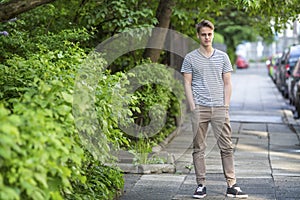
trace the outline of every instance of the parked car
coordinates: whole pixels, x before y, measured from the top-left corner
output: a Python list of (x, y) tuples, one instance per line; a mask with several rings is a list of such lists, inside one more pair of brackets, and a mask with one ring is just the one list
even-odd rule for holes
[(288, 89), (287, 81), (290, 75), (294, 68), (297, 61), (300, 56), (300, 45), (293, 45), (284, 50), (284, 51), (280, 60), (279, 70), (277, 79), (276, 83), (279, 89), (284, 97), (287, 98), (289, 94)]
[(239, 55), (238, 55), (235, 63), (237, 67), (237, 68), (241, 69), (244, 68), (248, 68), (249, 66), (249, 64), (247, 60), (243, 57)]
[(295, 107), (294, 118), (300, 118), (300, 80), (299, 80), (295, 83), (294, 92), (293, 90), (294, 98), (294, 105)]
[(279, 87), (281, 82), (280, 79), (280, 72), (281, 60), (282, 56), (276, 59), (276, 68), (274, 68), (275, 70), (273, 72), (274, 78), (274, 82), (279, 89)]
[(278, 67), (280, 63), (280, 59), (282, 55), (282, 53), (277, 53), (269, 57), (267, 61), (266, 60), (266, 65), (268, 73), (268, 74), (275, 83), (276, 81), (276, 80), (278, 73), (277, 74)]
[(295, 105), (295, 98), (298, 92), (297, 83), (300, 79), (300, 57), (298, 57), (298, 60), (293, 70), (293, 71), (288, 70), (289, 78), (287, 79), (288, 93), (288, 97), (291, 105)]

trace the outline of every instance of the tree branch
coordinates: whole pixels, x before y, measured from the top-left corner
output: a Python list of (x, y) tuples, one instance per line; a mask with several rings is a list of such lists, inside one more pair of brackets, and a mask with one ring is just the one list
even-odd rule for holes
[(5, 3), (1, 3), (0, 6), (0, 22), (6, 21), (10, 19), (15, 17), (20, 14), (28, 11), (37, 7), (41, 5), (50, 3), (56, 1), (54, 0), (12, 0), (10, 1)]

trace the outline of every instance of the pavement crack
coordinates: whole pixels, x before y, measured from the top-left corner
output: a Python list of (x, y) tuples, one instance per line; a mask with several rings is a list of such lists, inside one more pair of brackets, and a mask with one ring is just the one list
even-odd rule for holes
[[(268, 160), (271, 173), (271, 176), (272, 180), (274, 186), (275, 184), (275, 182), (273, 170), (271, 158), (271, 144), (270, 135), (269, 128), (269, 124), (267, 124), (266, 127), (267, 136), (268, 140)], [(275, 194), (275, 199), (277, 199), (277, 195), (275, 191), (274, 196)]]

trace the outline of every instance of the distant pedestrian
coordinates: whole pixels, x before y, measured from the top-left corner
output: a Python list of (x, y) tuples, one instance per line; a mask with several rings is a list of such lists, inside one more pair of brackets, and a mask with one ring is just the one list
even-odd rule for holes
[(206, 170), (205, 157), (207, 130), (210, 123), (215, 136), (217, 140), (217, 144), (220, 150), (221, 157), (224, 175), (228, 186), (226, 192), (226, 196), (231, 197), (247, 198), (249, 196), (243, 192), (237, 184), (235, 174), (232, 142), (231, 137), (232, 133), (229, 118), (229, 108), (232, 89), (231, 80), (232, 65), (226, 53), (212, 47), (212, 43), (214, 36), (214, 26), (209, 20), (204, 20), (196, 25), (197, 35), (200, 41), (200, 47), (187, 54), (183, 62), (181, 71), (184, 75), (185, 87), (186, 95), (189, 107), (192, 112), (192, 120), (194, 136), (193, 145), (193, 159), (196, 176), (197, 187), (193, 195), (194, 198), (204, 198), (206, 195)]

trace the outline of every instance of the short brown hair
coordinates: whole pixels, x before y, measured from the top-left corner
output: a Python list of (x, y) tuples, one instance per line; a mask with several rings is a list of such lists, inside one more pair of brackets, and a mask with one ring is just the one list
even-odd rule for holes
[(214, 30), (214, 26), (213, 23), (208, 20), (202, 20), (200, 23), (196, 24), (196, 29), (198, 34), (199, 33), (201, 28), (204, 27), (208, 27), (212, 29), (213, 30)]

